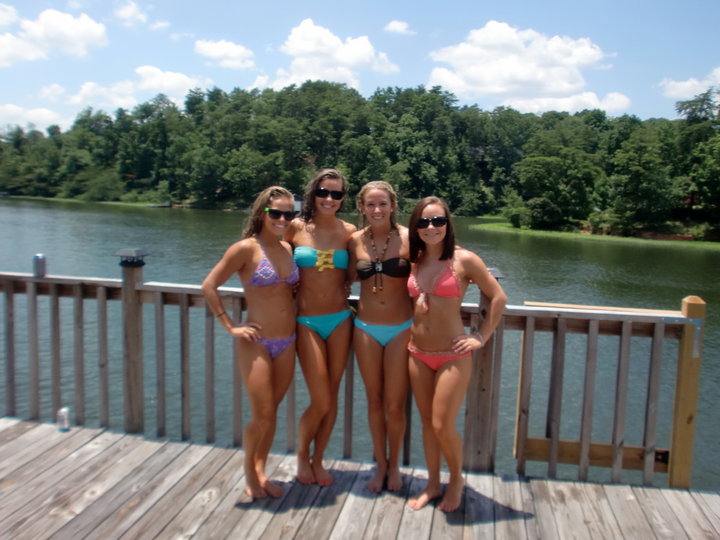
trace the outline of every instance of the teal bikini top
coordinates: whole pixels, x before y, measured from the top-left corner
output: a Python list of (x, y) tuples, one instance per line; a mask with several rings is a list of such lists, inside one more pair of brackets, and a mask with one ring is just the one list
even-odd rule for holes
[(326, 269), (348, 269), (349, 255), (347, 250), (340, 250), (332, 249), (323, 251), (307, 246), (299, 246), (295, 248), (293, 257), (297, 265), (302, 268), (313, 267), (317, 267), (320, 272)]

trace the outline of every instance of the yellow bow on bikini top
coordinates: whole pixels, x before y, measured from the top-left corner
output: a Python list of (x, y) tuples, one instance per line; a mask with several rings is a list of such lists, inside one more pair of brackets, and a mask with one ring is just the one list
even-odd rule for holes
[(331, 249), (325, 251), (317, 250), (317, 256), (316, 267), (320, 272), (326, 269), (335, 269), (334, 260), (334, 255), (335, 249)]

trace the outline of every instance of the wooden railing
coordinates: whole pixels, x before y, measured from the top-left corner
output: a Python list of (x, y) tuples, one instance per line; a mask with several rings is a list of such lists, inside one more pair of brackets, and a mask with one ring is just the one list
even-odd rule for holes
[[(687, 297), (680, 311), (640, 310), (538, 303), (507, 307), (503, 319), (491, 341), (475, 355), (474, 369), (465, 407), (464, 436), (466, 469), (494, 472), (497, 452), (501, 393), (512, 391), (517, 398), (514, 449), (517, 472), (525, 475), (527, 461), (547, 462), (547, 476), (556, 477), (559, 464), (574, 464), (579, 480), (587, 479), (590, 466), (610, 467), (612, 481), (618, 481), (622, 469), (642, 470), (642, 483), (652, 485), (655, 472), (668, 472), (668, 485), (686, 488), (690, 483), (705, 305), (701, 298)], [(142, 257), (122, 260), (122, 280), (0, 272), (0, 290), (4, 292), (5, 416), (19, 416), (19, 388), (27, 398), (24, 417), (34, 420), (52, 419), (63, 401), (63, 373), (67, 373), (61, 341), (67, 321), (61, 314), (61, 298), (72, 298), (73, 423), (86, 424), (86, 406), (92, 405), (85, 379), (93, 376), (92, 394), (97, 393), (97, 419), (100, 426), (111, 428), (112, 404), (123, 403), (123, 430), (143, 434), (147, 416), (154, 409), (155, 436), (168, 436), (168, 411), (178, 411), (180, 438), (192, 439), (192, 368), (199, 360), (190, 347), (194, 339), (202, 342), (204, 441), (217, 442), (217, 383), (216, 324), (197, 286), (142, 281)], [(342, 430), (343, 458), (353, 457), (353, 404), (364, 402), (364, 392), (356, 390), (354, 359), (351, 352), (345, 376)], [(612, 394), (612, 423), (609, 435), (593, 433), (593, 418), (597, 424), (598, 362), (614, 365), (614, 386), (601, 389), (602, 398)], [(625, 444), (628, 396), (635, 398), (638, 384), (645, 390), (641, 445)], [(232, 445), (241, 446), (243, 428), (242, 387), (236, 367), (232, 372)], [(294, 382), (285, 400), (287, 451), (294, 452), (297, 396)], [(242, 289), (223, 287), (220, 291), (227, 310), (239, 322), (246, 310)], [(179, 325), (177, 353), (169, 353), (166, 309), (173, 309)], [(109, 378), (110, 357), (122, 347), (122, 393)], [(659, 408), (672, 408), (671, 422), (663, 427), (668, 432), (669, 448), (658, 448)], [(95, 326), (96, 371), (91, 372), (85, 345), (89, 326)], [(463, 304), (464, 324), (477, 327), (483, 309), (477, 305)], [(191, 310), (204, 309), (203, 335), (191, 331)], [(568, 372), (583, 371), (582, 387), (568, 389)], [(517, 369), (517, 385), (503, 385), (503, 370)], [(154, 345), (153, 369), (146, 369), (144, 359), (150, 344)], [(408, 428), (403, 461), (410, 462), (411, 435)], [(670, 370), (674, 383), (667, 392), (660, 383)], [(649, 355), (642, 355), (643, 345), (630, 347), (634, 339), (649, 342)], [(578, 404), (571, 415), (562, 412), (564, 400)], [(87, 300), (95, 302), (96, 316), (88, 322)], [(548, 372), (548, 384), (537, 390), (532, 385)], [(648, 366), (639, 379), (631, 368), (631, 364)], [(670, 342), (677, 346), (677, 359), (667, 360)], [(617, 352), (608, 356), (607, 339), (614, 340)], [(575, 438), (560, 437), (566, 431), (579, 431)], [(509, 356), (516, 343), (520, 362)], [(27, 329), (17, 318), (24, 311)], [(154, 388), (144, 388), (148, 379), (154, 379)], [(546, 397), (546, 413), (542, 414), (542, 398)], [(172, 371), (179, 380), (167, 379)], [(150, 308), (152, 320), (144, 321)], [(577, 353), (579, 337), (583, 352)]]

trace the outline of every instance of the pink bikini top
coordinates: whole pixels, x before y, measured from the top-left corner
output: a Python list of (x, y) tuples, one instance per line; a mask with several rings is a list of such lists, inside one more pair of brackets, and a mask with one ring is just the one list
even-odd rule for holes
[[(438, 278), (433, 289), (429, 293), (436, 296), (443, 297), (463, 297), (460, 289), (460, 285), (452, 269), (452, 260), (450, 260), (446, 268)], [(416, 267), (414, 267), (408, 280), (407, 285), (410, 295), (415, 298), (426, 292), (420, 287), (415, 274)]]

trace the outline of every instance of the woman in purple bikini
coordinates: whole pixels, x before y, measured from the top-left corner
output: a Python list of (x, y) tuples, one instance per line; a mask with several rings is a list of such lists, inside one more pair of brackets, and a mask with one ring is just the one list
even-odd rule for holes
[[(414, 263), (406, 287), (415, 301), (409, 348), (410, 354), (409, 371), (411, 386), (421, 417), (425, 455), (428, 472), (428, 482), (424, 491), (410, 499), (408, 503), (411, 508), (418, 509), (443, 495), (440, 480), (441, 457), (447, 462), (450, 478), (439, 508), (450, 513), (460, 506), (464, 484), (462, 474), (462, 440), (455, 427), (455, 421), (466, 392), (472, 369), (472, 351), (483, 347), (494, 331), (501, 318), (507, 299), (503, 290), (478, 255), (456, 245), (454, 230), (447, 205), (438, 197), (426, 197), (417, 203), (409, 221), (410, 260)], [(461, 304), (469, 283), (475, 283), (489, 299), (487, 313), (479, 328), (466, 335), (461, 316)]]
[[(202, 289), (209, 307), (221, 325), (236, 339), (238, 364), (250, 403), (252, 417), (244, 432), (246, 494), (252, 498), (281, 497), (283, 488), (269, 480), (265, 473), (265, 466), (275, 433), (277, 410), (293, 378), (295, 355), (295, 318), (294, 287), (299, 282), (299, 270), (292, 257), (290, 245), (280, 240), (296, 213), (292, 193), (281, 187), (273, 186), (264, 190), (255, 201), (242, 239), (229, 247), (222, 258), (203, 281)], [(248, 307), (246, 321), (236, 326), (226, 311), (217, 289), (236, 272), (243, 285)]]

